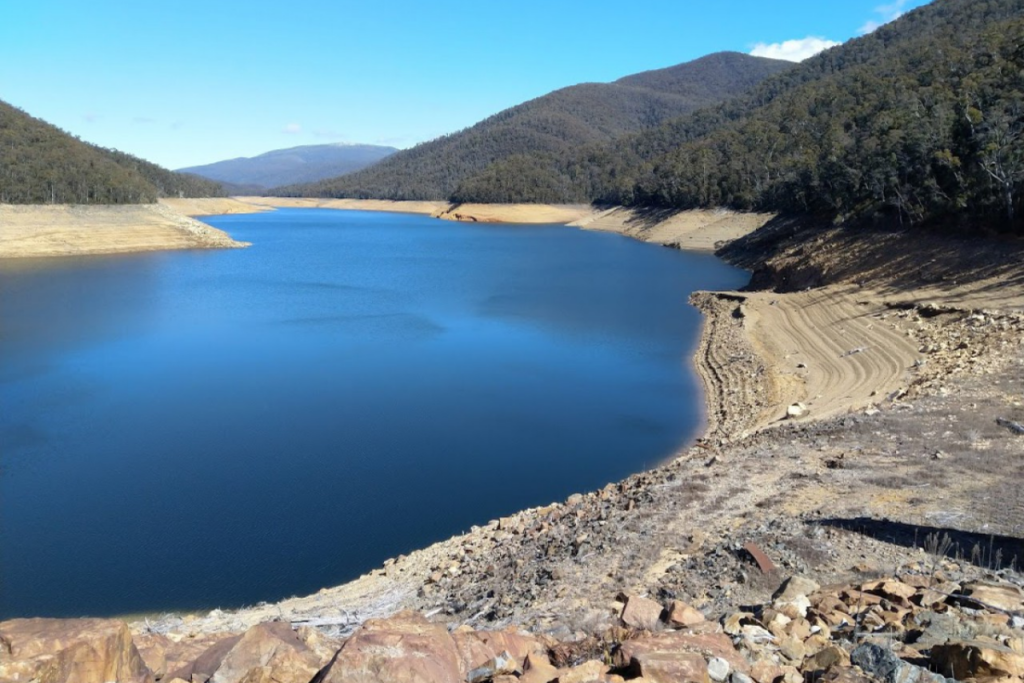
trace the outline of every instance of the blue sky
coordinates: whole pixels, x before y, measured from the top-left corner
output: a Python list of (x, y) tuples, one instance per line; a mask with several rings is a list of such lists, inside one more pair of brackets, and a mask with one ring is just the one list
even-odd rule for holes
[(799, 58), (812, 48), (851, 39), (921, 4), (925, 0), (635, 0), (629, 3), (600, 0), (434, 0), (425, 3), (408, 0), (305, 0), (235, 3), (189, 0), (158, 3), (103, 0), (7, 0), (0, 23), (0, 98), (93, 143), (121, 149), (172, 168), (205, 163), (303, 144), (362, 142), (406, 147), (462, 128), (500, 110), (566, 85), (590, 81), (609, 81), (635, 72), (669, 66), (724, 49)]

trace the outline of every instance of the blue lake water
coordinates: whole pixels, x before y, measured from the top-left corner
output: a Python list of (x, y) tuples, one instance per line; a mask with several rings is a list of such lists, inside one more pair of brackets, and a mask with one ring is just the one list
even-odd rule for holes
[(319, 210), (282, 210), (274, 213), (209, 218), (208, 222), (254, 244), (246, 249), (0, 263), (0, 616), (73, 616), (237, 606), (306, 593), (356, 577), (386, 559), (528, 506), (543, 505), (657, 464), (692, 437), (700, 425), (702, 397), (689, 365), (701, 319), (686, 301), (691, 290), (741, 287), (748, 275), (705, 255), (674, 251), (615, 236), (555, 226), (503, 226), (448, 223), (419, 216)]

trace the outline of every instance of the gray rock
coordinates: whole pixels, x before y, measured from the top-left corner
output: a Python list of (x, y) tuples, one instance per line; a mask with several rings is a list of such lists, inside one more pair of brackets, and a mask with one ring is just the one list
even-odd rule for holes
[(905, 662), (888, 649), (872, 643), (864, 643), (853, 650), (851, 654), (851, 661), (862, 669), (867, 674), (886, 683), (956, 683), (954, 679), (946, 678), (915, 665)]
[(727, 661), (719, 657), (712, 657), (708, 662), (708, 674), (711, 680), (720, 683), (724, 682), (729, 676), (731, 668)]

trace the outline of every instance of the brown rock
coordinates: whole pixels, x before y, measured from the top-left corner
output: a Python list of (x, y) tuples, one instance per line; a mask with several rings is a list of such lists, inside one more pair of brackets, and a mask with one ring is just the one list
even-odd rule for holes
[(527, 656), (533, 653), (543, 654), (546, 650), (545, 646), (534, 637), (521, 634), (513, 629), (495, 632), (464, 630), (459, 629), (451, 634), (460, 655), (462, 670), (469, 671), (481, 667), (486, 663), (497, 658), (502, 652), (507, 652), (518, 665), (522, 665)]
[(846, 606), (855, 611), (859, 611), (871, 606), (880, 604), (883, 599), (879, 596), (852, 588), (849, 588), (842, 591), (840, 595)]
[(941, 674), (961, 680), (972, 678), (989, 677), (1024, 676), (1024, 657), (1007, 647), (993, 642), (973, 641), (962, 641), (933, 646), (931, 653), (931, 665)]
[(824, 672), (821, 678), (819, 679), (820, 683), (873, 683), (872, 679), (864, 674), (861, 670), (852, 667), (834, 666)]
[(1022, 607), (1022, 597), (1021, 590), (1015, 586), (985, 582), (974, 582), (963, 585), (962, 593), (977, 601), (1001, 610), (1013, 612), (1020, 611)]
[(808, 638), (803, 642), (805, 654), (805, 657), (809, 657), (814, 655), (831, 645), (830, 638), (823, 633), (818, 633)]
[(608, 666), (597, 660), (591, 660), (570, 669), (563, 669), (559, 671), (558, 679), (558, 683), (591, 683), (597, 681), (604, 681), (606, 675), (608, 671)]
[(850, 666), (850, 655), (843, 649), (835, 645), (830, 645), (820, 650), (815, 654), (805, 660), (803, 667), (804, 672), (813, 672), (822, 671), (834, 667)]
[(749, 612), (737, 612), (728, 615), (722, 619), (724, 632), (730, 635), (740, 635), (743, 626), (757, 623), (754, 614)]
[(443, 625), (433, 624), (417, 613), (403, 612), (388, 619), (368, 620), (343, 646), (337, 657), (324, 671), (320, 683), (366, 683), (381, 681), (392, 683), (462, 683), (465, 672), (460, 669), (461, 658), (454, 641)]
[(644, 597), (632, 595), (627, 597), (621, 616), (623, 623), (634, 628), (642, 629), (653, 631), (657, 629), (663, 609), (661, 604)]
[(321, 666), (327, 663), (338, 651), (342, 644), (341, 640), (327, 636), (320, 630), (316, 628), (307, 626), (299, 626), (295, 631), (300, 640), (315, 654)]
[(665, 632), (667, 633), (652, 634), (624, 642), (619, 649), (617, 662), (624, 666), (630, 665), (633, 660), (641, 662), (650, 657), (671, 659), (675, 655), (692, 653), (701, 655), (704, 660), (713, 657), (718, 657), (726, 661), (733, 671), (744, 673), (749, 672), (749, 665), (743, 656), (734, 647), (730, 638), (724, 634), (693, 634), (682, 632)]
[(521, 669), (517, 662), (507, 651), (503, 651), (493, 658), (470, 670), (467, 676), (468, 683), (481, 683), (498, 677), (521, 673)]
[(153, 633), (143, 633), (134, 635), (133, 640), (146, 665), (157, 678), (165, 678), (168, 673), (177, 671), (187, 666), (213, 645), (226, 637), (222, 635), (201, 635), (193, 637), (184, 637), (172, 638), (165, 635)]
[(545, 655), (537, 654), (528, 654), (525, 660), (524, 667), (524, 674), (519, 678), (520, 683), (549, 683), (558, 677), (558, 672), (557, 668), (553, 666)]
[(806, 577), (794, 576), (786, 580), (772, 596), (772, 605), (774, 609), (785, 614), (791, 618), (806, 617), (810, 604), (809, 596), (819, 589), (819, 585)]
[(634, 673), (651, 683), (710, 683), (705, 658), (698, 653), (672, 653), (650, 652), (633, 657), (630, 666)]
[(240, 634), (217, 641), (205, 650), (193, 661), (183, 666), (171, 674), (172, 678), (179, 678), (187, 681), (196, 680), (208, 680), (219, 667), (227, 654), (242, 637)]
[(241, 681), (248, 683), (306, 683), (317, 674), (321, 664), (319, 659), (291, 628), (290, 624), (283, 622), (266, 622), (250, 628), (226, 654), (211, 679), (211, 683), (235, 683)]
[(6, 683), (18, 683), (31, 680), (41, 683), (105, 683), (111, 681), (130, 683), (150, 683), (153, 677), (134, 644), (129, 629), (123, 621), (99, 619), (16, 619), (0, 623), (0, 679)]
[(688, 627), (705, 621), (704, 615), (698, 610), (684, 602), (676, 600), (672, 601), (668, 609), (667, 618), (668, 624), (674, 627)]
[(784, 672), (779, 665), (767, 659), (759, 659), (751, 665), (750, 672), (751, 677), (758, 683), (772, 683), (777, 679), (783, 676)]
[(781, 653), (788, 659), (793, 662), (802, 662), (806, 655), (806, 649), (802, 641), (789, 637), (779, 639), (776, 643)]
[(916, 594), (917, 590), (916, 588), (900, 581), (893, 579), (888, 579), (869, 583), (862, 586), (861, 590), (879, 595), (895, 602), (907, 601)]

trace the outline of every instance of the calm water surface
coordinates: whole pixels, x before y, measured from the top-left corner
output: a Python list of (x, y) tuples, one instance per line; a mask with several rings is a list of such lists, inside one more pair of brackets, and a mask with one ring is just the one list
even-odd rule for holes
[(679, 447), (699, 427), (701, 396), (685, 362), (696, 340), (700, 317), (685, 301), (693, 289), (739, 287), (747, 275), (706, 256), (659, 248), (616, 236), (550, 226), (475, 226), (393, 214), (286, 209), (266, 214), (210, 218), (209, 222), (255, 245), (247, 250), (201, 251), (0, 264), (0, 616), (71, 616), (236, 606), (311, 592), (355, 577), (383, 560), (524, 507), (549, 503), (653, 465)]

